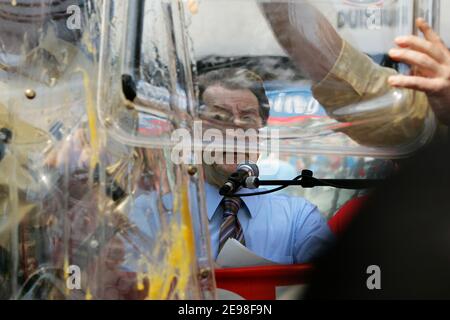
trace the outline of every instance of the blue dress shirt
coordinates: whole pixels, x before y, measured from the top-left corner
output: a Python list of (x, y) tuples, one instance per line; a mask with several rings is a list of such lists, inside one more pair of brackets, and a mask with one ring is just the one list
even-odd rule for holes
[[(244, 204), (238, 212), (238, 217), (244, 232), (246, 247), (258, 255), (269, 260), (282, 264), (304, 263), (309, 262), (326, 247), (331, 244), (334, 239), (326, 221), (315, 206), (303, 198), (273, 194), (259, 196), (242, 197)], [(157, 195), (153, 192), (141, 194), (135, 201), (135, 204), (130, 213), (130, 220), (134, 222), (144, 234), (151, 239), (157, 234), (160, 224), (157, 206)], [(218, 253), (220, 227), (223, 218), (220, 203), (223, 197), (219, 193), (217, 188), (209, 184), (205, 184), (206, 205), (209, 222), (209, 228), (211, 239), (211, 247), (213, 258), (217, 259)], [(167, 209), (172, 206), (172, 197), (170, 193), (161, 198)], [(247, 193), (254, 192), (254, 190), (242, 189), (238, 193)], [(198, 203), (192, 203), (192, 210), (197, 211)], [(191, 188), (191, 193), (195, 196), (195, 188)]]
[[(315, 206), (303, 198), (273, 194), (257, 196), (242, 197), (244, 204), (238, 212), (238, 217), (244, 232), (246, 247), (258, 255), (270, 260), (281, 264), (304, 263), (309, 262), (333, 241), (334, 237), (326, 221)], [(211, 248), (213, 257), (217, 258), (218, 253), (220, 226), (222, 222), (222, 209), (220, 205), (222, 198), (219, 194), (218, 189), (206, 183), (205, 187), (206, 201), (211, 239)], [(251, 193), (255, 190), (242, 189), (237, 193)]]

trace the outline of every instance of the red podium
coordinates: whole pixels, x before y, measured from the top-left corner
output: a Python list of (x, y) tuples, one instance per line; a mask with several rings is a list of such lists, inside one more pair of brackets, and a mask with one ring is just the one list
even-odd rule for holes
[(228, 290), (237, 294), (249, 300), (276, 300), (276, 288), (286, 286), (308, 284), (310, 279), (312, 270), (312, 266), (308, 264), (300, 265), (288, 265), (274, 266), (252, 267), (237, 268), (215, 269), (217, 288)]

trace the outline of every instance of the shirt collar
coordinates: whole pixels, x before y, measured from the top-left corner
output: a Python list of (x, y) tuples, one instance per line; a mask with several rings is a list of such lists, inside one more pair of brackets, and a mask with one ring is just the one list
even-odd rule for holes
[[(206, 205), (207, 209), (208, 219), (211, 220), (216, 210), (223, 198), (219, 193), (219, 189), (207, 183), (205, 183)], [(241, 198), (246, 206), (249, 212), (251, 218), (255, 218), (259, 210), (260, 203), (259, 198), (261, 196), (253, 196), (251, 197), (243, 197)], [(255, 192), (255, 190), (245, 189), (241, 189), (238, 193), (242, 194)]]

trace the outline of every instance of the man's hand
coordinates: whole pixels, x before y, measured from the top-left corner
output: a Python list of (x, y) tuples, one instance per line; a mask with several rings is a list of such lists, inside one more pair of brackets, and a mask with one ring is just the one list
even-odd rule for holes
[(413, 70), (412, 75), (408, 76), (404, 75), (396, 75), (389, 78), (389, 84), (395, 87), (405, 88), (417, 90), (425, 92), (434, 111), (439, 120), (445, 124), (450, 125), (450, 52), (442, 40), (424, 20), (420, 18), (416, 21), (418, 29), (424, 34), (425, 39), (414, 36), (405, 36), (399, 37), (395, 40), (399, 48), (391, 49), (389, 54), (392, 59), (411, 65)]

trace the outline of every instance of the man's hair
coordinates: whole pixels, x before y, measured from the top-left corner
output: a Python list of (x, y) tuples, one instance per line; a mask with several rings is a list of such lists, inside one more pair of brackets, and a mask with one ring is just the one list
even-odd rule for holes
[(224, 69), (215, 70), (204, 74), (199, 77), (199, 94), (200, 104), (203, 104), (203, 95), (207, 88), (216, 85), (223, 87), (230, 90), (250, 90), (257, 98), (259, 105), (259, 113), (262, 119), (264, 125), (266, 125), (270, 112), (270, 107), (264, 86), (263, 80), (255, 73), (243, 68), (226, 68)]

